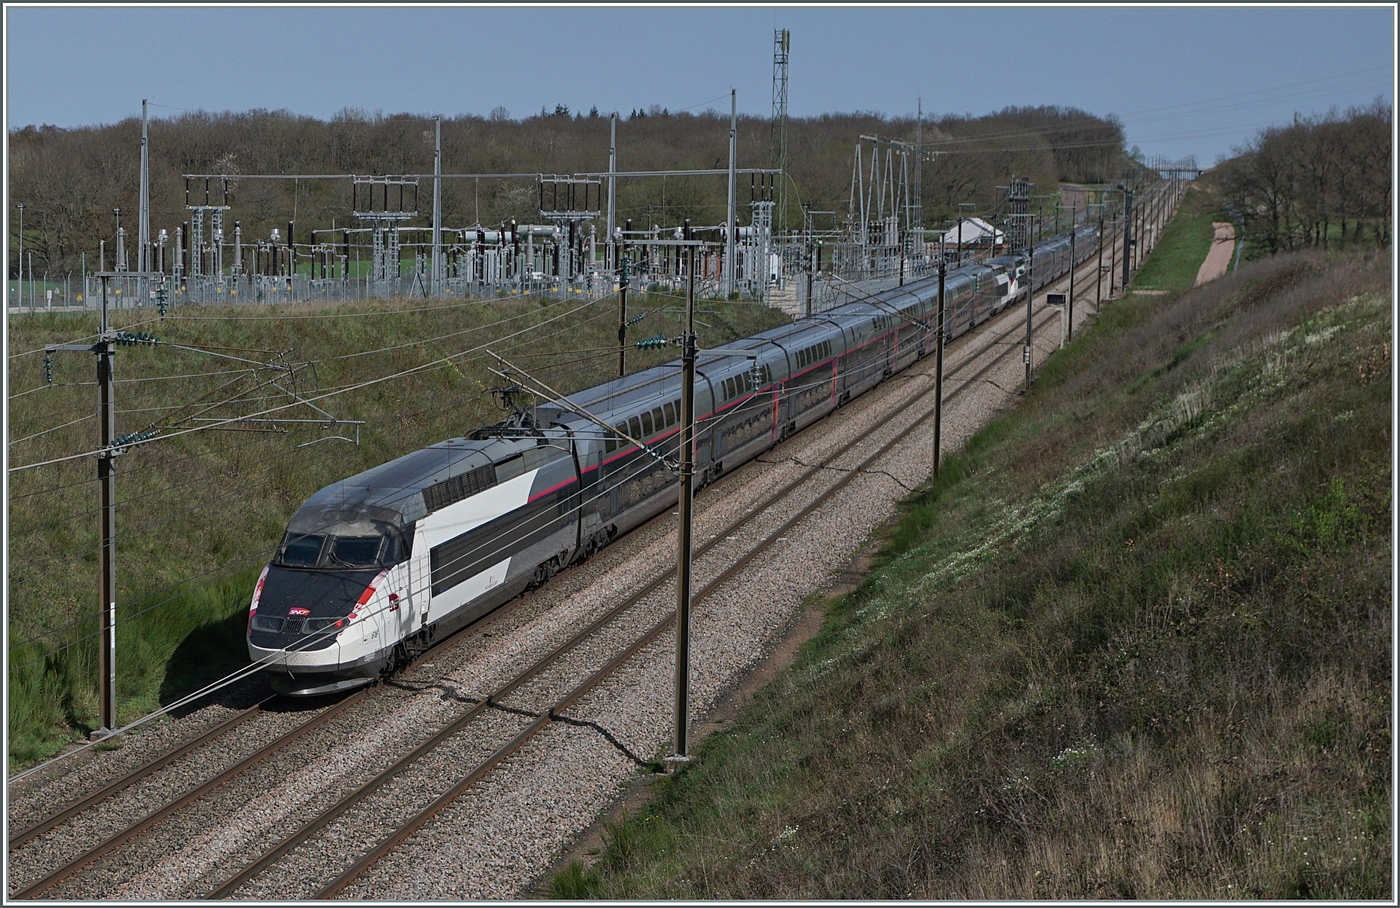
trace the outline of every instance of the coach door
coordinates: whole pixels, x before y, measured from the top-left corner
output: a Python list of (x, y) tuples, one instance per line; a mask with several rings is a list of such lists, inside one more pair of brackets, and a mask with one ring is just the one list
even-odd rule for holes
[[(414, 630), (425, 625), (429, 617), (431, 602), (431, 586), (429, 572), (430, 559), (427, 552), (412, 552), (408, 560), (407, 569), (408, 582), (407, 589), (399, 593), (406, 600), (399, 607), (406, 621), (411, 622)], [(413, 546), (419, 545), (418, 533), (413, 533)]]

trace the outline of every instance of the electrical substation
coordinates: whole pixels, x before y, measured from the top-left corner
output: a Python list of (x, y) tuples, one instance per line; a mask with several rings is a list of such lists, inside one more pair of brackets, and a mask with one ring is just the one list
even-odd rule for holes
[[(131, 271), (119, 209), (115, 209), (114, 264), (107, 284), (116, 308), (184, 304), (265, 304), (403, 297), (497, 298), (523, 294), (608, 294), (626, 286), (682, 293), (688, 277), (686, 259), (676, 246), (684, 225), (618, 223), (617, 186), (624, 181), (693, 177), (728, 181), (728, 215), (722, 223), (690, 226), (691, 235), (703, 244), (695, 257), (696, 294), (706, 298), (745, 298), (778, 307), (794, 316), (820, 312), (936, 272), (938, 263), (983, 259), (1028, 245), (1031, 233), (1050, 228), (1051, 215), (1030, 211), (1029, 183), (1013, 177), (997, 210), (935, 230), (924, 227), (922, 170), (937, 159), (936, 145), (922, 145), (923, 110), (920, 102), (914, 142), (861, 134), (854, 142), (849, 196), (844, 211), (821, 211), (802, 203), (799, 223), (788, 205), (788, 65), (791, 43), (787, 29), (774, 30), (771, 115), (767, 167), (738, 167), (736, 144), (737, 106), (732, 92), (728, 169), (627, 172), (617, 170), (617, 114), (612, 115), (607, 172), (565, 174), (442, 173), (441, 118), (437, 118), (432, 174), (308, 174), (184, 173), (184, 222), (150, 230), (146, 103), (142, 106), (141, 192), (135, 273)], [(259, 181), (329, 182), (348, 198), (352, 225), (297, 223), (295, 209), (263, 236), (248, 236), (239, 217), (238, 188)], [(510, 181), (523, 191), (531, 184), (537, 205), (529, 222), (442, 224), (442, 189), (447, 181)], [(1200, 172), (1193, 161), (1152, 160), (1145, 168), (1169, 179), (1190, 179)], [(1128, 200), (1131, 190), (1099, 190), (1097, 200), (1073, 213), (1078, 218), (1106, 214), (1110, 203)], [(83, 273), (80, 299), (93, 306), (96, 274), (107, 271), (105, 240), (94, 272)], [(1053, 220), (1058, 231), (1062, 212), (1057, 200)], [(27, 299), (20, 280), (19, 309)]]
[[(921, 100), (913, 142), (862, 134), (853, 143), (850, 189), (844, 212), (789, 204), (788, 92), (791, 37), (787, 29), (773, 30), (772, 106), (766, 166), (739, 168), (736, 149), (737, 105), (732, 91), (728, 169), (618, 171), (617, 114), (612, 115), (607, 171), (589, 173), (442, 173), (441, 117), (437, 118), (432, 174), (184, 173), (184, 221), (151, 230), (146, 101), (142, 105), (140, 204), (135, 256), (130, 257), (120, 209), (114, 209), (114, 235), (96, 249), (96, 270), (83, 269), (78, 287), (46, 292), (45, 306), (95, 305), (98, 273), (108, 272), (109, 299), (115, 308), (201, 304), (265, 304), (403, 297), (495, 298), (523, 294), (607, 294), (626, 286), (680, 293), (688, 278), (686, 261), (674, 244), (684, 228), (680, 223), (635, 224), (616, 204), (619, 183), (683, 177), (727, 180), (728, 216), (720, 223), (689, 228), (701, 246), (695, 258), (696, 293), (705, 298), (741, 298), (764, 302), (801, 317), (933, 274), (939, 262), (974, 260), (1025, 247), (1032, 232), (1048, 229), (1052, 218), (1042, 208), (1033, 214), (1026, 182), (1013, 177), (997, 210), (966, 218), (939, 229), (925, 228), (921, 172), (937, 160), (937, 143), (924, 144)], [(327, 183), (349, 203), (351, 224), (298, 223), (295, 205), (263, 236), (249, 236), (240, 217), (239, 189), (265, 181)], [(442, 185), (455, 181), (509, 181), (515, 194), (536, 199), (535, 211), (500, 223), (442, 224)], [(1098, 198), (1076, 211), (1119, 220), (1132, 188), (1096, 190)], [(1194, 161), (1152, 160), (1144, 168), (1166, 179), (1191, 179), (1200, 173)], [(26, 282), (21, 266), (16, 310), (37, 308), (32, 274)], [(1055, 201), (1054, 228), (1058, 231), (1062, 212)]]

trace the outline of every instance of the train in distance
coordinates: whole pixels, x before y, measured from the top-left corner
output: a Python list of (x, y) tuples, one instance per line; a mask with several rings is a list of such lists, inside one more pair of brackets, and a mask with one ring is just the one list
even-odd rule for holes
[[(247, 623), (248, 655), (272, 674), (273, 689), (288, 695), (319, 695), (360, 687), (401, 667), (442, 639), (677, 503), (680, 480), (664, 459), (676, 459), (680, 429), (680, 367), (677, 360), (568, 395), (569, 407), (556, 400), (517, 410), (503, 422), (416, 451), (322, 488), (297, 509), (253, 593)], [(696, 369), (695, 484), (703, 487), (933, 351), (938, 292), (936, 275), (727, 344), (721, 354), (702, 355)], [(1016, 254), (950, 269), (945, 276), (945, 337), (949, 341), (1001, 311), (1025, 292), (1028, 273), (1038, 289), (1062, 274), (1097, 251), (1097, 229), (1086, 224), (1034, 247), (1034, 261)], [(615, 429), (606, 433), (579, 408)]]

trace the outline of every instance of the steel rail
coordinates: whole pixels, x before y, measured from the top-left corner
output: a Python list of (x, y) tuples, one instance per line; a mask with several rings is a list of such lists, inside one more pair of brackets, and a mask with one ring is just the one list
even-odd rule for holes
[(65, 880), (94, 861), (98, 860), (183, 807), (197, 800), (234, 777), (299, 739), (364, 698), (373, 688), (365, 688), (329, 707), (316, 717), (283, 733), (253, 754), (192, 789), (185, 794), (109, 837), (39, 880), (14, 893), (11, 897), (15, 899), (33, 898)]
[[(383, 840), (318, 892), (314, 898), (325, 899), (334, 897), (506, 759), (515, 753), (541, 730), (669, 628), (677, 617), (673, 609), (650, 629), (553, 705), (507, 743)], [(833, 496), (932, 417), (935, 410), (929, 409), (825, 490), (814, 500), (801, 509), (692, 597), (693, 604), (705, 599), (785, 535), (793, 527), (830, 500)], [(948, 395), (952, 397), (969, 388), (986, 373), (1016, 352), (1008, 347), (996, 355)], [(827, 458), (826, 462), (808, 472), (807, 477), (864, 440), (859, 438)], [(731, 530), (762, 512), (765, 508), (755, 508), (732, 526)], [(1052, 315), (1042, 319), (1037, 328), (1043, 328), (1058, 317)], [(711, 545), (727, 537), (728, 531), (711, 538)], [(674, 573), (673, 569), (661, 578), (667, 581)], [(979, 352), (979, 356), (987, 352), (991, 345)], [(1020, 330), (1016, 325), (1007, 334)]]
[[(251, 879), (398, 775), (423, 756), (457, 733), (489, 707), (528, 681), (533, 679), (573, 649), (674, 577), (674, 568), (657, 577), (629, 595), (545, 656), (392, 764), (359, 786), (318, 816), (304, 824), (288, 837), (207, 894), (206, 899), (225, 899)], [(701, 557), (763, 512), (776, 501), (789, 494), (834, 460), (860, 444), (864, 438), (857, 438), (772, 493), (697, 548), (694, 557)], [(970, 353), (968, 360), (954, 368), (953, 374), (957, 374), (989, 350), (990, 344)], [(1020, 331), (1018, 324), (1012, 327), (1004, 336)], [(669, 515), (664, 512), (653, 521), (665, 520)]]
[(180, 745), (157, 756), (133, 770), (72, 803), (58, 812), (36, 822), (11, 836), (7, 847), (12, 851), (34, 838), (95, 804), (141, 780), (200, 746), (232, 730), (258, 714), (273, 697), (268, 697), (258, 703), (232, 715), (187, 743)]

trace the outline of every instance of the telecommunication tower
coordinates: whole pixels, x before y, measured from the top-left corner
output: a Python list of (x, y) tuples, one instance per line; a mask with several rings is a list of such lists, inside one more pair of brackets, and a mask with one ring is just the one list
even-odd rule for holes
[(770, 136), (770, 167), (779, 171), (774, 228), (781, 237), (785, 225), (786, 191), (786, 168), (788, 149), (787, 133), (788, 117), (788, 69), (790, 45), (790, 33), (786, 28), (774, 32), (774, 63), (772, 93), (772, 122)]

